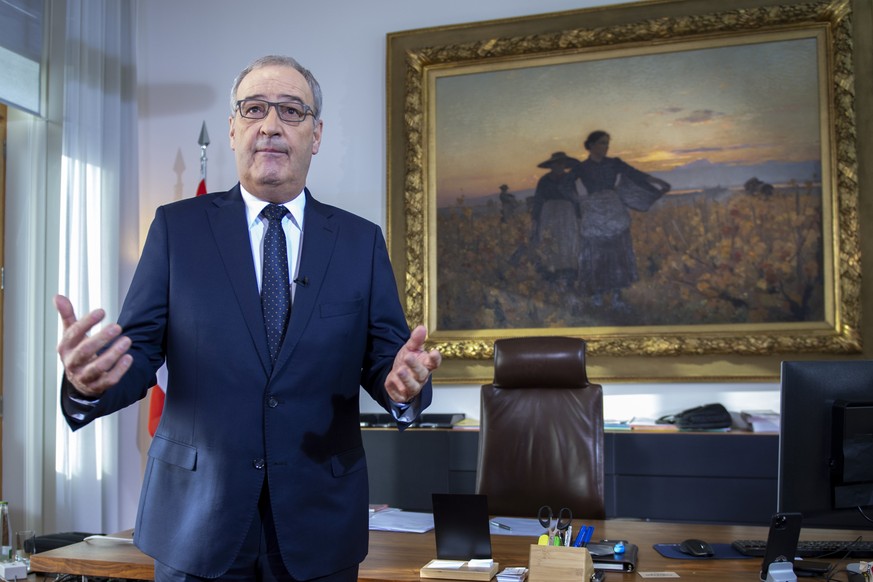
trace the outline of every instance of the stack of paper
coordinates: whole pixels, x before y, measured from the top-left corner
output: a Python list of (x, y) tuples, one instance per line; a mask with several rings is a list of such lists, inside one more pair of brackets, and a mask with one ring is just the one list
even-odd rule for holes
[(524, 582), (527, 578), (529, 570), (524, 567), (513, 567), (511, 568), (505, 568), (504, 570), (497, 574), (497, 582)]
[(429, 513), (410, 512), (392, 508), (388, 508), (377, 512), (371, 513), (369, 519), (369, 529), (379, 531), (388, 531), (412, 533), (424, 533), (433, 529), (434, 527), (433, 515)]
[(431, 561), (420, 569), (420, 577), (457, 580), (490, 581), (498, 571), (499, 564), (490, 559), (462, 561), (437, 559)]
[(741, 416), (744, 421), (749, 424), (752, 432), (779, 432), (780, 428), (780, 414), (771, 410), (750, 410), (746, 411), (741, 411)]

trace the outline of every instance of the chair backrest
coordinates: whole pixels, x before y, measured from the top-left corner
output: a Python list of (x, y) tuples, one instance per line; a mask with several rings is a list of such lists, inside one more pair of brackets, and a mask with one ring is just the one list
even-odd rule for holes
[(562, 337), (527, 337), (495, 341), (494, 358), (495, 363), (494, 382), (481, 387), (481, 412), (477, 475), (477, 493), (488, 495), (489, 512), (494, 515), (535, 517), (540, 506), (549, 504), (556, 513), (561, 507), (569, 507), (575, 517), (597, 519), (605, 518), (602, 386), (588, 382), (585, 366), (585, 343), (582, 339)]

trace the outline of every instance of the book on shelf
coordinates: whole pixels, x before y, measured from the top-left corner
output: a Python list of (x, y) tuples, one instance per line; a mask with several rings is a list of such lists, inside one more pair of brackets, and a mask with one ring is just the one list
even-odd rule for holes
[(480, 426), (480, 420), (473, 418), (467, 417), (460, 420), (452, 425), (452, 430), (479, 430)]
[(634, 419), (604, 419), (604, 430), (631, 430), (631, 421)]
[(675, 424), (667, 423), (659, 423), (657, 419), (651, 418), (635, 417), (631, 419), (629, 423), (632, 430), (661, 431), (666, 431), (675, 432), (680, 429)]
[(420, 569), (420, 578), (428, 578), (458, 580), (489, 581), (495, 576), (499, 568), (499, 564), (489, 559), (463, 561), (436, 559), (429, 562)]

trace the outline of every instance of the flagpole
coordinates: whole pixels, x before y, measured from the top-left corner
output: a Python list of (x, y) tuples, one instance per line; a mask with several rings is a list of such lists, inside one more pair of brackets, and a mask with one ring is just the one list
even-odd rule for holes
[(202, 124), (202, 125), (198, 142), (201, 151), (200, 158), (200, 171), (201, 179), (198, 186), (197, 195), (206, 194), (207, 161), (207, 156), (206, 151), (207, 147), (210, 143), (210, 141), (205, 122), (205, 119)]
[[(149, 405), (149, 413), (147, 426), (149, 434), (154, 437), (162, 415), (166, 396), (165, 391), (167, 383), (166, 376), (166, 366), (164, 365), (158, 370), (158, 382), (152, 387), (156, 390), (151, 390)], [(198, 196), (206, 193), (206, 182), (207, 160), (206, 149), (210, 141), (204, 120), (198, 141), (201, 150), (200, 159), (200, 169), (201, 179), (199, 182), (196, 194)], [(184, 163), (179, 171), (184, 170)]]

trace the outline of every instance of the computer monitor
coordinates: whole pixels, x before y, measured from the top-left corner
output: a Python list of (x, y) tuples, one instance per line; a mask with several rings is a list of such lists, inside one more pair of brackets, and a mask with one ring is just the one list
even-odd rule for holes
[(777, 499), (778, 511), (803, 513), (803, 526), (863, 529), (873, 529), (873, 522), (869, 521), (858, 511), (859, 506), (868, 517), (873, 518), (873, 361), (848, 360), (844, 361), (785, 361), (781, 368), (781, 418)]

